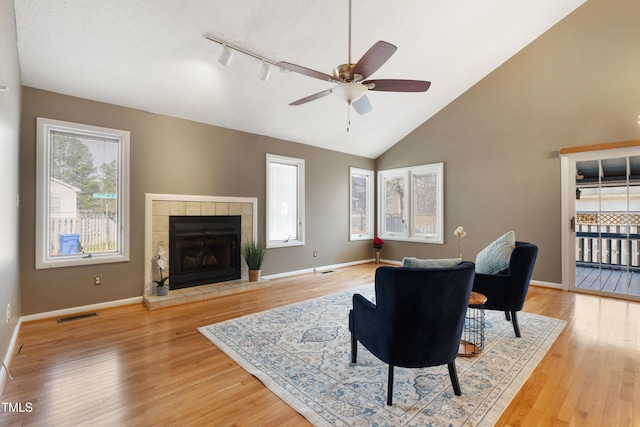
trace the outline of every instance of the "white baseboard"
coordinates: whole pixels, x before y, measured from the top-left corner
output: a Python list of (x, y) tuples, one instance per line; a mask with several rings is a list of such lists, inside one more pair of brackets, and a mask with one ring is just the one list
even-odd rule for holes
[[(19, 335), (21, 324), (21, 319), (18, 319), (12, 335), (11, 341), (6, 353), (2, 359), (7, 368), (10, 369), (11, 363), (13, 358), (15, 346)], [(6, 381), (11, 379), (9, 378), (10, 374), (4, 367), (0, 366), (0, 391), (4, 391), (4, 386), (6, 385)]]
[(262, 276), (263, 278), (268, 279), (273, 279), (292, 276), (309, 273), (326, 271), (327, 270), (336, 269), (356, 265), (368, 263), (372, 262), (374, 258), (370, 259), (338, 264), (328, 265), (318, 267), (310, 268), (287, 272), (270, 275)]
[(533, 285), (550, 288), (561, 290), (565, 290), (562, 285), (557, 283), (540, 281), (536, 280), (532, 280), (530, 284)]
[[(14, 337), (17, 339), (20, 323), (50, 318), (61, 317), (96, 310), (138, 303), (142, 303), (143, 296), (106, 302), (51, 311), (22, 316), (19, 321), (14, 332)], [(311, 273), (315, 271), (319, 272), (373, 262), (373, 258), (358, 261), (329, 265), (286, 272), (263, 276), (264, 279), (273, 279)], [(563, 290), (562, 285), (556, 283), (532, 280), (531, 284), (534, 285)], [(401, 261), (382, 259), (381, 262), (391, 265), (402, 265)], [(12, 342), (12, 348), (16, 343)]]
[(139, 296), (126, 299), (112, 301), (88, 305), (84, 306), (80, 306), (46, 312), (23, 316), (19, 319), (23, 322), (59, 317), (63, 317), (69, 315), (101, 309), (133, 304), (138, 303), (142, 303), (143, 297)]

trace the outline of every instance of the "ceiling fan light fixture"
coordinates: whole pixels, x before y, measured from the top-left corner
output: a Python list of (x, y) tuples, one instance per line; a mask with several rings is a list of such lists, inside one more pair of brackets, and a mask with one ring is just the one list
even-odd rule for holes
[(361, 84), (357, 83), (342, 83), (332, 89), (332, 93), (340, 99), (349, 103), (351, 103), (359, 99), (364, 95), (367, 90), (367, 87)]
[(223, 49), (218, 59), (219, 62), (226, 67), (227, 66), (229, 65), (231, 61), (233, 56), (233, 52), (232, 48), (231, 48), (225, 44), (223, 44)]

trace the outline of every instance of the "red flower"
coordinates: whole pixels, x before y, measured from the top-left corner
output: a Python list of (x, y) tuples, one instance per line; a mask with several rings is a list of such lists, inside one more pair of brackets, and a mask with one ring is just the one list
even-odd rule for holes
[(382, 239), (376, 236), (373, 241), (373, 242), (372, 246), (377, 250), (381, 250), (384, 243), (384, 242)]

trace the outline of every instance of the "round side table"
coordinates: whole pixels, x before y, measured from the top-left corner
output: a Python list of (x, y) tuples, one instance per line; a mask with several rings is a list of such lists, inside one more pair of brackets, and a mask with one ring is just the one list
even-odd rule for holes
[(467, 311), (458, 355), (462, 357), (473, 357), (479, 355), (482, 351), (484, 347), (484, 334), (485, 320), (484, 305), (487, 300), (487, 296), (473, 291), (470, 296), (469, 303)]

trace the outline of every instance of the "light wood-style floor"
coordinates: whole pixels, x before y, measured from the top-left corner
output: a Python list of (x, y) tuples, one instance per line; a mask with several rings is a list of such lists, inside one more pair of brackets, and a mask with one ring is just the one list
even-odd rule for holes
[[(245, 371), (197, 331), (197, 327), (374, 282), (375, 264), (338, 269), (328, 274), (317, 273), (273, 280), (271, 288), (149, 312), (140, 304), (102, 310), (94, 317), (59, 323), (55, 319), (26, 323), (22, 327), (18, 345), (25, 343), (9, 368), (15, 379), (4, 388), (1, 401), (33, 408), (31, 412), (13, 413), (0, 410), (0, 426), (69, 426), (74, 425), (121, 426), (310, 426), (305, 419), (268, 390), (261, 382)], [(567, 320), (568, 325), (498, 421), (499, 426), (640, 426), (640, 303), (565, 292), (532, 286), (524, 310)]]

